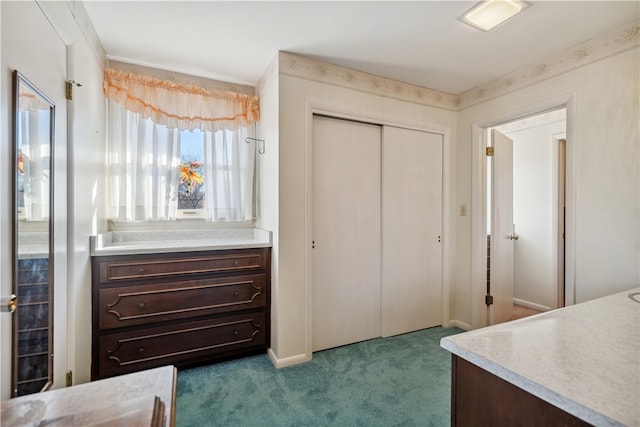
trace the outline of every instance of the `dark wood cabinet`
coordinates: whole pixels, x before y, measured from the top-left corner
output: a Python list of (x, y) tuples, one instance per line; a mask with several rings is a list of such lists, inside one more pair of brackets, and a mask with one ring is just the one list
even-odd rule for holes
[(548, 426), (569, 427), (567, 426), (584, 427), (591, 425), (574, 416), (481, 368), (455, 355), (452, 355), (452, 386), (451, 425), (460, 427), (471, 426), (475, 427)]
[(96, 256), (92, 258), (93, 281), (92, 290), (92, 379), (99, 379), (169, 364), (184, 366), (266, 350), (270, 344), (270, 248), (257, 248), (214, 251), (132, 255)]

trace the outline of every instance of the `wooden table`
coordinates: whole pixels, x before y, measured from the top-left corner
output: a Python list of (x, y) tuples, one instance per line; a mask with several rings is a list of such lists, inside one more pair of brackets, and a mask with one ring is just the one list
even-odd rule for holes
[(1, 402), (0, 423), (3, 427), (18, 426), (22, 427), (39, 425), (56, 426), (95, 426), (99, 425), (120, 426), (162, 426), (171, 427), (175, 426), (175, 405), (177, 370), (172, 365), (151, 369), (60, 389), (15, 398)]

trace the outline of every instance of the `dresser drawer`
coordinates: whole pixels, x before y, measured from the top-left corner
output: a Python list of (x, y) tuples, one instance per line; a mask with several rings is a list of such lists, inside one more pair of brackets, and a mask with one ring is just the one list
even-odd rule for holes
[(144, 324), (227, 312), (265, 307), (267, 300), (265, 274), (163, 283), (143, 285), (127, 286), (100, 289), (98, 304), (100, 330)]
[(256, 252), (254, 253), (243, 253), (209, 256), (197, 256), (165, 258), (155, 258), (131, 260), (105, 261), (99, 264), (101, 282), (106, 283), (133, 280), (149, 279), (196, 274), (230, 272), (241, 272), (260, 269), (264, 269), (266, 265), (266, 257), (264, 252)]
[(166, 364), (178, 364), (183, 361), (191, 361), (214, 355), (222, 355), (226, 352), (251, 348), (262, 349), (266, 348), (265, 319), (265, 312), (229, 316), (203, 321), (189, 322), (163, 327), (154, 327), (119, 333), (100, 335), (99, 375), (105, 377), (145, 369)]

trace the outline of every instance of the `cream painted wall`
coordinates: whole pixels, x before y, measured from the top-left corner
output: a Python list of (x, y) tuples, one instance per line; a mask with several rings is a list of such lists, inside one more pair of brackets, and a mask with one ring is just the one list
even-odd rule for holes
[(69, 295), (68, 302), (69, 324), (69, 365), (74, 374), (73, 383), (77, 384), (90, 381), (91, 331), (91, 289), (90, 236), (107, 231), (106, 210), (106, 166), (105, 106), (102, 89), (103, 75), (102, 69), (92, 50), (85, 44), (78, 41), (69, 48), (69, 78), (82, 83), (81, 87), (74, 88), (74, 99), (69, 104), (70, 133), (69, 138), (69, 252)]
[[(278, 179), (279, 157), (279, 98), (278, 63), (276, 57), (258, 86), (258, 95), (260, 99), (260, 107), (261, 115), (256, 138), (265, 139), (265, 153), (256, 155), (256, 178), (257, 200), (256, 212), (257, 218), (255, 226), (272, 231), (272, 260), (271, 265), (272, 287), (272, 295), (278, 295), (279, 261), (279, 235), (278, 231), (279, 211), (278, 205), (279, 197)], [(270, 355), (277, 353), (279, 314), (278, 298), (272, 297), (271, 308), (271, 350)]]
[[(293, 361), (302, 361), (311, 357), (310, 302), (308, 291), (310, 268), (308, 257), (310, 246), (309, 192), (311, 127), (312, 111), (316, 110), (380, 123), (395, 124), (441, 132), (445, 134), (445, 212), (457, 212), (450, 204), (450, 188), (455, 190), (455, 158), (450, 151), (456, 138), (456, 116), (454, 112), (370, 94), (347, 88), (305, 79), (280, 73), (279, 78), (279, 182), (278, 259), (277, 263), (278, 275), (273, 301), (278, 310), (272, 345), (275, 358), (283, 364)], [(445, 218), (444, 253), (452, 251), (452, 218)], [(453, 268), (445, 260), (444, 271), (445, 290), (448, 285), (449, 271)], [(449, 307), (449, 294), (443, 297), (446, 312)]]
[[(458, 167), (457, 203), (469, 203), (473, 198), (472, 189), (477, 187), (477, 177), (472, 174), (475, 149), (472, 134), (473, 125), (502, 121), (544, 105), (549, 105), (555, 99), (569, 99), (568, 124), (568, 185), (574, 192), (568, 195), (568, 218), (575, 218), (574, 223), (567, 222), (567, 245), (575, 267), (566, 273), (571, 282), (566, 285), (576, 293), (567, 296), (568, 303), (585, 301), (638, 286), (640, 281), (640, 196), (639, 49), (635, 48), (460, 111), (458, 115), (458, 140), (456, 148)], [(456, 253), (455, 287), (456, 303), (451, 317), (478, 326), (484, 304), (481, 300), (480, 277), (472, 277), (471, 244), (472, 240), (471, 217), (458, 219), (458, 235)]]

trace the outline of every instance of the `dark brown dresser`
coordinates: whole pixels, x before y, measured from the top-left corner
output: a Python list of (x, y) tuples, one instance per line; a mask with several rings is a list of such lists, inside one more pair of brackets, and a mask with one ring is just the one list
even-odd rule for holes
[(266, 351), (270, 343), (270, 248), (240, 249), (130, 255), (92, 256), (92, 380), (133, 372), (169, 364), (179, 367)]

